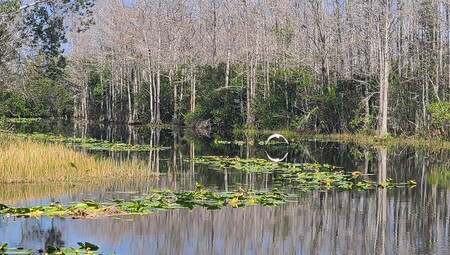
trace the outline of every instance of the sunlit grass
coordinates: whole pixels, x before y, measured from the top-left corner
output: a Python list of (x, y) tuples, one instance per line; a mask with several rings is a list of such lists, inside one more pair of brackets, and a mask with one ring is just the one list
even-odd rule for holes
[(7, 133), (0, 133), (0, 183), (41, 183), (46, 182), (52, 185), (56, 182), (94, 181), (106, 178), (131, 178), (145, 176), (155, 176), (156, 174), (149, 169), (147, 163), (142, 161), (128, 161), (118, 162), (108, 158), (97, 157), (70, 148), (60, 143), (52, 143), (42, 142), (24, 138), (19, 138)]

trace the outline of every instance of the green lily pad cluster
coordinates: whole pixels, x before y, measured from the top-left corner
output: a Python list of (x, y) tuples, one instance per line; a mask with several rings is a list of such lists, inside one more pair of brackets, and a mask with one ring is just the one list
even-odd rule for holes
[(127, 202), (122, 199), (116, 199), (106, 203), (101, 203), (97, 201), (85, 200), (82, 202), (65, 205), (58, 203), (52, 203), (46, 206), (18, 207), (9, 207), (0, 203), (0, 214), (4, 214), (8, 217), (12, 216), (21, 217), (33, 217), (38, 218), (44, 215), (49, 216), (71, 216), (77, 218), (96, 217), (94, 218), (103, 217), (136, 214), (144, 214), (149, 213), (155, 210), (163, 210), (185, 208), (192, 209), (196, 207), (203, 207), (209, 209), (219, 209), (226, 206), (231, 206), (235, 208), (253, 205), (274, 206), (285, 203), (287, 195), (275, 189), (270, 191), (258, 191), (245, 189), (240, 189), (233, 192), (225, 192), (217, 193), (205, 188), (201, 184), (196, 184), (196, 190), (192, 191), (176, 192), (169, 190), (156, 190), (147, 195), (136, 197)]
[(328, 164), (308, 163), (296, 163), (274, 162), (263, 159), (245, 159), (215, 156), (196, 157), (195, 162), (201, 164), (205, 164), (215, 169), (227, 169), (243, 171), (249, 173), (265, 173), (274, 174), (274, 181), (290, 188), (297, 188), (302, 191), (326, 189), (337, 188), (337, 189), (350, 190), (355, 188), (358, 190), (365, 190), (377, 188), (392, 188), (402, 186), (414, 187), (417, 183), (411, 180), (406, 183), (394, 183), (391, 178), (379, 183), (368, 180), (359, 171), (347, 172), (340, 168)]
[[(239, 140), (235, 140), (231, 141), (215, 139), (214, 142), (214, 144), (231, 145), (231, 144), (238, 145), (242, 145), (246, 144), (246, 141)], [(253, 142), (249, 142), (252, 144), (253, 146)]]
[(242, 171), (249, 173), (272, 173), (276, 170), (280, 168), (280, 164), (275, 162), (269, 161), (262, 159), (255, 158), (247, 159), (243, 159), (236, 157), (209, 156), (205, 156), (203, 157), (199, 157), (194, 159), (195, 162), (201, 164), (206, 164), (212, 168), (221, 169), (232, 169)]
[[(98, 253), (99, 246), (88, 242), (78, 242), (79, 248), (71, 247), (59, 247), (48, 245), (45, 249), (45, 254), (52, 255), (74, 255), (93, 254), (91, 255), (98, 254), (105, 254), (103, 253)], [(0, 246), (0, 255), (31, 255), (36, 253), (32, 250), (15, 247), (8, 247), (8, 243), (2, 243)], [(36, 252), (40, 253), (38, 254), (43, 254), (44, 250), (43, 248)]]
[[(228, 141), (230, 140), (223, 140), (215, 139), (214, 142), (214, 144), (227, 145), (243, 145), (248, 143), (250, 145), (255, 145), (255, 141), (253, 140), (248, 141), (238, 140)], [(264, 141), (262, 141), (256, 142), (260, 145), (268, 146), (271, 145), (281, 145), (285, 146), (287, 145), (283, 142), (278, 141), (274, 140), (272, 140), (268, 142)]]
[(201, 184), (196, 184), (196, 190), (177, 193), (169, 190), (161, 191), (157, 192), (146, 197), (146, 199), (150, 199), (151, 203), (150, 202), (151, 207), (163, 209), (178, 208), (187, 208), (192, 209), (198, 206), (207, 208), (208, 209), (219, 209), (228, 205), (230, 205), (235, 208), (248, 206), (251, 205), (274, 206), (285, 203), (287, 195), (275, 189), (268, 191), (258, 191), (246, 189), (242, 189), (232, 192), (226, 192), (216, 193), (204, 188)]
[(89, 149), (89, 150), (112, 151), (146, 151), (170, 149), (166, 147), (145, 145), (136, 145), (121, 143), (115, 143), (103, 140), (100, 140), (92, 138), (66, 137), (61, 135), (57, 135), (40, 133), (33, 133), (29, 134), (16, 134), (16, 136), (34, 139), (43, 141), (52, 142), (57, 142), (69, 144)]

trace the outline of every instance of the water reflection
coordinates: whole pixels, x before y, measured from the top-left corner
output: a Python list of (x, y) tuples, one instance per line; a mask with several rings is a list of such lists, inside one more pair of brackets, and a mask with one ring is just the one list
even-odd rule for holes
[[(333, 164), (351, 171), (356, 170), (366, 173), (371, 180), (383, 182), (389, 177), (401, 183), (414, 178), (418, 183), (417, 188), (381, 189), (363, 192), (343, 192), (335, 191), (300, 193), (296, 202), (272, 208), (254, 207), (243, 209), (226, 208), (218, 211), (209, 211), (204, 209), (167, 211), (160, 211), (149, 215), (133, 217), (133, 221), (113, 219), (89, 220), (79, 220), (44, 217), (40, 219), (5, 218), (0, 220), (0, 242), (5, 241), (14, 246), (21, 246), (39, 249), (49, 243), (76, 246), (77, 241), (88, 241), (100, 245), (104, 252), (123, 254), (158, 254), (450, 254), (450, 248), (450, 194), (449, 190), (434, 184), (445, 183), (449, 179), (442, 168), (450, 159), (450, 151), (430, 151), (398, 146), (390, 148), (371, 148), (333, 142), (306, 141), (291, 148), (285, 160), (289, 162), (316, 162)], [(74, 127), (72, 135), (90, 137), (133, 144), (142, 143), (172, 148), (168, 150), (145, 152), (107, 152), (102, 155), (121, 160), (139, 159), (148, 161), (148, 170), (162, 173), (158, 179), (138, 180), (121, 180), (91, 184), (57, 192), (50, 188), (41, 194), (36, 192), (34, 197), (29, 195), (32, 191), (24, 191), (20, 197), (14, 197), (14, 188), (6, 190), (2, 186), (2, 201), (39, 204), (48, 200), (71, 201), (86, 198), (104, 201), (110, 198), (130, 198), (138, 194), (144, 194), (155, 188), (169, 188), (173, 190), (194, 189), (196, 181), (216, 190), (231, 190), (241, 187), (267, 189), (272, 187), (272, 176), (268, 174), (249, 174), (230, 170), (220, 171), (194, 164), (192, 158), (204, 155), (217, 155), (238, 156), (242, 158), (266, 157), (266, 151), (272, 155), (283, 155), (283, 150), (258, 145), (258, 141), (265, 141), (264, 137), (256, 135), (236, 137), (224, 136), (219, 139), (245, 141), (238, 144), (214, 144), (215, 137), (200, 137), (195, 132), (180, 130), (162, 130), (143, 127), (94, 127), (83, 125)], [(54, 192), (52, 196), (45, 192)]]
[[(430, 213), (430, 209), (413, 199), (415, 191), (407, 189), (395, 191), (381, 191), (384, 195), (374, 191), (364, 193), (350, 192), (319, 192), (305, 194), (298, 202), (272, 208), (252, 207), (240, 210), (228, 208), (218, 211), (209, 211), (202, 209), (159, 212), (150, 215), (135, 217), (133, 222), (112, 219), (90, 220), (55, 219), (43, 218), (38, 220), (10, 219), (0, 221), (2, 232), (0, 239), (9, 240), (15, 245), (31, 244), (40, 248), (51, 233), (59, 233), (56, 238), (68, 245), (74, 245), (81, 240), (90, 240), (102, 246), (105, 252), (115, 252), (119, 254), (146, 254), (150, 251), (154, 254), (448, 254), (450, 250), (448, 246), (449, 208), (447, 203), (437, 204), (434, 210), (440, 213)], [(448, 193), (438, 196), (445, 201), (449, 201)]]

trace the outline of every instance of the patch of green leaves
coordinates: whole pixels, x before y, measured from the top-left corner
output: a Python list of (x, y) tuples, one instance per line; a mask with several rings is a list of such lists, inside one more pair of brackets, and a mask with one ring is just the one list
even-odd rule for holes
[(412, 187), (414, 186), (406, 183), (394, 183), (392, 179), (388, 179), (383, 182), (377, 183), (364, 179), (360, 172), (356, 171), (352, 172), (347, 172), (335, 166), (326, 164), (308, 163), (296, 163), (274, 162), (262, 159), (245, 159), (216, 156), (207, 156), (196, 158), (195, 162), (199, 164), (205, 164), (214, 169), (222, 170), (226, 169), (242, 171), (249, 173), (267, 173), (274, 174), (275, 182), (280, 183), (291, 188), (296, 188), (302, 191), (315, 190), (325, 190), (335, 188), (345, 190), (350, 190), (354, 188), (358, 190), (363, 190), (372, 189), (377, 187), (382, 188), (393, 188), (399, 186), (407, 186)]
[(67, 137), (60, 135), (47, 134), (41, 133), (36, 133), (26, 134), (20, 133), (15, 136), (28, 138), (42, 141), (53, 142), (57, 142), (69, 144), (80, 147), (86, 148), (90, 150), (111, 151), (146, 151), (159, 150), (170, 149), (166, 147), (145, 145), (136, 145), (121, 143), (114, 143), (107, 141), (103, 140), (99, 140), (92, 138)]
[(244, 189), (240, 189), (233, 192), (227, 192), (217, 193), (205, 188), (201, 184), (196, 184), (196, 189), (192, 191), (176, 192), (169, 190), (154, 190), (150, 194), (133, 198), (129, 201), (125, 201), (121, 199), (115, 199), (107, 203), (101, 203), (96, 201), (88, 200), (72, 203), (66, 206), (59, 203), (54, 203), (44, 206), (20, 207), (11, 207), (3, 206), (0, 213), (7, 216), (26, 217), (33, 217), (38, 218), (43, 215), (52, 217), (57, 216), (88, 217), (103, 217), (134, 214), (144, 214), (149, 213), (155, 210), (164, 210), (184, 208), (193, 209), (197, 207), (203, 207), (209, 209), (219, 209), (229, 205), (236, 208), (253, 205), (274, 206), (285, 203), (287, 195), (277, 190), (265, 191), (259, 191)]
[[(246, 141), (235, 140), (233, 141), (221, 140), (215, 139), (214, 142), (214, 144), (231, 145), (231, 144), (238, 145), (242, 145), (246, 144)], [(253, 143), (250, 144), (253, 145)]]
[[(45, 254), (52, 255), (72, 255), (93, 254), (91, 255), (98, 254), (105, 254), (103, 253), (97, 253), (99, 246), (88, 242), (78, 242), (79, 248), (69, 247), (60, 247), (49, 245), (45, 248)], [(8, 243), (2, 243), (0, 246), (0, 255), (31, 255), (36, 253), (31, 250), (26, 250), (22, 248), (16, 248), (8, 247)], [(39, 255), (43, 253), (43, 249), (38, 251)]]

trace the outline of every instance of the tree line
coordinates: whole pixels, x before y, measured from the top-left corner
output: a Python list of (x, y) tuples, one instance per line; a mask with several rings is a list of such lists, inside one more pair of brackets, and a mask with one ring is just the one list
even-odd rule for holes
[[(0, 113), (10, 116), (68, 116), (87, 121), (189, 125), (199, 127), (239, 128), (250, 127), (271, 129), (284, 128), (318, 132), (375, 132), (379, 134), (448, 134), (450, 77), (450, 3), (445, 0), (207, 0), (109, 0), (91, 1), (43, 1), (28, 8), (22, 9), (0, 23), (0, 67), (8, 73), (0, 78)], [(34, 35), (31, 41), (22, 35), (27, 33)], [(4, 0), (0, 11), (9, 8)], [(21, 51), (13, 52), (19, 42)]]

